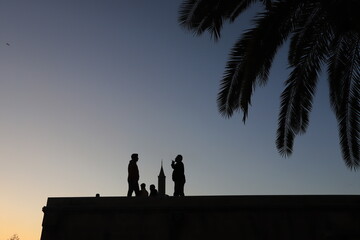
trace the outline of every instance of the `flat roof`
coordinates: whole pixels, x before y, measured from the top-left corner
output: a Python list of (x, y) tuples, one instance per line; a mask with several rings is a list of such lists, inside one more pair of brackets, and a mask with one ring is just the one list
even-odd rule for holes
[(123, 211), (130, 210), (135, 210), (155, 209), (159, 210), (174, 209), (192, 210), (190, 209), (211, 210), (261, 209), (284, 209), (289, 208), (293, 209), (326, 208), (356, 209), (360, 209), (360, 195), (244, 195), (242, 196), (197, 196), (175, 197), (85, 197), (49, 197), (44, 211), (59, 210), (86, 210), (93, 209), (112, 210), (110, 211), (119, 210)]

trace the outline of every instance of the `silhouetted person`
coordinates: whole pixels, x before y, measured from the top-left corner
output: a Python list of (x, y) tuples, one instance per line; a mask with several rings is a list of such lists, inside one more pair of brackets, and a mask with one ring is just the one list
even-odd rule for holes
[(156, 189), (154, 184), (151, 184), (150, 187), (150, 195), (148, 196), (153, 197), (157, 197), (158, 195), (158, 191)]
[(138, 159), (138, 155), (139, 154), (135, 153), (131, 155), (131, 159), (128, 166), (128, 183), (129, 187), (127, 195), (129, 197), (131, 197), (133, 192), (135, 192), (135, 195), (138, 196), (139, 194), (139, 183), (138, 185), (139, 177), (139, 172), (137, 164)]
[(174, 169), (172, 174), (172, 178), (174, 182), (174, 196), (184, 196), (184, 185), (186, 181), (185, 178), (184, 169), (184, 165), (182, 162), (183, 157), (181, 155), (177, 155), (177, 157), (172, 161), (171, 166)]
[(143, 183), (140, 185), (141, 187), (139, 195), (141, 197), (148, 197), (149, 195), (148, 191), (146, 189), (146, 185), (147, 184)]

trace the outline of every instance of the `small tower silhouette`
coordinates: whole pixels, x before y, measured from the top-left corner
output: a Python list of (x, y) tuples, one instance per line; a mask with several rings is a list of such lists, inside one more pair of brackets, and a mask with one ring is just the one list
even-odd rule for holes
[(164, 196), (165, 194), (166, 184), (165, 186), (166, 181), (166, 177), (163, 170), (163, 163), (161, 160), (161, 167), (160, 172), (158, 178), (158, 193), (160, 196)]

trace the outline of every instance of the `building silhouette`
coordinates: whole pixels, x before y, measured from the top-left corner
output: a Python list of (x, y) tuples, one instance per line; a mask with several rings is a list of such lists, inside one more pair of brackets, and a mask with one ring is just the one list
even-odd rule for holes
[[(293, 240), (313, 239), (318, 240), (360, 240), (360, 195), (270, 195), (214, 196), (159, 197), (153, 198), (101, 197), (98, 193), (94, 197), (54, 197), (48, 198), (47, 203), (43, 208), (44, 215), (42, 225), (41, 240), (116, 240), (120, 239), (149, 240), (191, 240), (206, 239), (210, 240), (231, 239), (264, 240), (264, 239)], [(166, 179), (162, 163), (158, 177), (158, 192), (159, 196), (165, 196)]]
[(158, 194), (161, 196), (165, 196), (166, 192), (166, 177), (164, 173), (163, 166), (163, 162), (161, 162), (161, 167), (160, 172), (158, 176)]
[(41, 240), (116, 240), (120, 239), (147, 240), (197, 240), (201, 239), (214, 240), (230, 239), (267, 240), (273, 239), (280, 240), (360, 240), (360, 195), (260, 195), (254, 196), (247, 195), (243, 196), (199, 196), (147, 198), (111, 197), (88, 197), (48, 198), (47, 205), (43, 208), (44, 216), (42, 224)]

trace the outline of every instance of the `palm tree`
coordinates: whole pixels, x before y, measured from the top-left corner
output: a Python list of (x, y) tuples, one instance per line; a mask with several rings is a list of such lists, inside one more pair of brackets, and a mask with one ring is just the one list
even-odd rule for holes
[(319, 73), (322, 67), (327, 67), (331, 105), (338, 121), (340, 141), (343, 159), (348, 167), (355, 170), (360, 166), (360, 97), (360, 14), (360, 1), (356, 0), (185, 0), (181, 6), (179, 14), (179, 23), (186, 28), (198, 35), (208, 31), (216, 41), (220, 38), (221, 29), (224, 22), (232, 22), (253, 3), (260, 2), (264, 5), (263, 11), (255, 16), (254, 22), (255, 26), (244, 33), (232, 49), (220, 87), (218, 95), (218, 107), (221, 114), (226, 117), (231, 117), (234, 112), (243, 112), (243, 122), (247, 117), (252, 94), (256, 86), (266, 84), (273, 59), (279, 48), (285, 41), (290, 40), (288, 56), (289, 65), (292, 70), (288, 78), (285, 82), (285, 88), (281, 96), (281, 100), (276, 143), (277, 149), (281, 155), (286, 156), (292, 154), (295, 135), (305, 133), (309, 122), (309, 114), (311, 110)]

